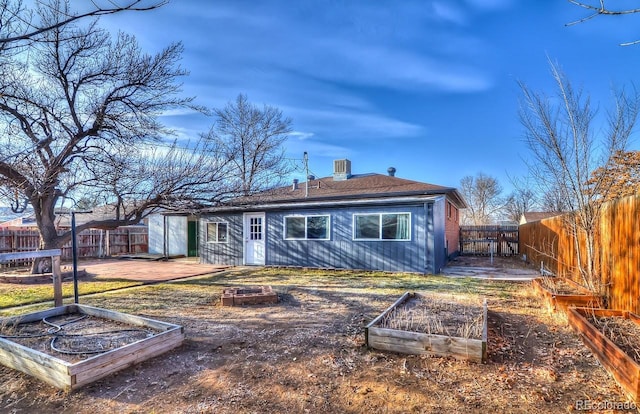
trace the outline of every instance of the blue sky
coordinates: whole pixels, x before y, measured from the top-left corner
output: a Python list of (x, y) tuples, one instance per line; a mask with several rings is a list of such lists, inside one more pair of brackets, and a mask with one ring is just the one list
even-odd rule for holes
[[(640, 39), (640, 16), (600, 17), (568, 28), (564, 25), (589, 14), (564, 0), (419, 0), (389, 1), (307, 0), (219, 1), (175, 0), (153, 12), (121, 14), (102, 19), (106, 26), (135, 34), (145, 50), (156, 51), (174, 41), (183, 41), (185, 51), (182, 65), (191, 73), (184, 81), (184, 94), (196, 96), (199, 104), (217, 108), (244, 92), (253, 103), (277, 106), (292, 119), (294, 132), (286, 143), (288, 157), (301, 159), (304, 151), (309, 152), (310, 168), (317, 176), (331, 175), (332, 159), (350, 158), (354, 173), (385, 172), (390, 165), (396, 167), (398, 177), (456, 187), (463, 176), (481, 172), (497, 177), (507, 192), (511, 187), (508, 176), (521, 176), (527, 172), (522, 160), (528, 156), (522, 141), (523, 131), (517, 116), (520, 94), (518, 80), (539, 91), (554, 92), (547, 57), (558, 62), (575, 84), (583, 87), (604, 108), (609, 101), (611, 86), (630, 86), (636, 79), (640, 63), (640, 46), (622, 47), (618, 43)], [(201, 115), (182, 111), (163, 116), (163, 122), (177, 129), (183, 137), (194, 137), (207, 130), (214, 120)]]

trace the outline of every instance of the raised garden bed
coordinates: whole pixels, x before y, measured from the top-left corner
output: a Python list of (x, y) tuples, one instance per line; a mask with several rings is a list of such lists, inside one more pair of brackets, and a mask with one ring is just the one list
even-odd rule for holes
[(567, 310), (570, 306), (592, 308), (598, 308), (602, 306), (602, 298), (580, 285), (569, 279), (558, 277), (545, 277), (535, 279), (531, 282), (536, 293), (544, 299), (546, 307), (551, 313), (559, 311), (567, 312)]
[(221, 302), (222, 306), (235, 306), (251, 304), (272, 304), (278, 302), (278, 296), (276, 292), (274, 292), (271, 286), (259, 286), (255, 287), (239, 287), (225, 288), (221, 297)]
[(76, 389), (120, 370), (168, 351), (180, 345), (184, 339), (184, 332), (181, 326), (118, 312), (82, 305), (72, 304), (16, 317), (0, 319), (0, 363), (8, 367), (24, 372), (61, 389), (69, 390)]
[(628, 311), (586, 308), (570, 308), (567, 314), (569, 323), (575, 331), (581, 334), (584, 343), (591, 350), (606, 369), (635, 402), (640, 402), (640, 316)]
[(379, 350), (410, 354), (450, 357), (485, 363), (487, 355), (487, 304), (468, 305), (416, 293), (407, 292), (391, 306), (365, 327), (365, 341), (367, 346)]

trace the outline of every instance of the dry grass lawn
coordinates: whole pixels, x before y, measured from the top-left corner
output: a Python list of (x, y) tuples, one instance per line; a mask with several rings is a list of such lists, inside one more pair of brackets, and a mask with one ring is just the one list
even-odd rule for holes
[[(108, 377), (71, 394), (63, 392), (25, 375), (0, 366), (0, 412), (15, 413), (368, 413), (555, 413), (575, 410), (577, 401), (627, 401), (624, 395), (561, 317), (547, 315), (528, 284), (399, 274), (278, 269), (236, 270), (220, 275), (107, 293), (80, 300), (84, 303), (183, 325), (187, 336), (183, 347)], [(363, 327), (406, 291), (436, 293), (447, 299), (489, 299), (489, 361), (484, 365), (450, 359), (383, 353), (365, 348)], [(279, 304), (238, 307), (221, 307), (218, 300), (224, 287), (271, 285), (281, 298)]]

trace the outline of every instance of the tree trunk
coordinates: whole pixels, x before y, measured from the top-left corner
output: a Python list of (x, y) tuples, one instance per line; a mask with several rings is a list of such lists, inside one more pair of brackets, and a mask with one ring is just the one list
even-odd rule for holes
[[(31, 202), (34, 208), (34, 212), (40, 234), (40, 250), (55, 249), (61, 248), (65, 242), (65, 237), (59, 236), (55, 224), (55, 216), (54, 209), (57, 198), (52, 195), (48, 196), (44, 195)], [(44, 258), (35, 258), (30, 270), (32, 274), (39, 274), (51, 272), (51, 266), (50, 259)]]

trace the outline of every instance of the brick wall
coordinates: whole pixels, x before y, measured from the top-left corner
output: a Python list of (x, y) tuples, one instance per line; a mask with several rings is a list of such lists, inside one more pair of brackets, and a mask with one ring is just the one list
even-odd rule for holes
[(447, 252), (449, 256), (456, 254), (459, 250), (459, 227), (460, 213), (457, 207), (447, 199), (445, 202), (445, 246), (447, 246)]

